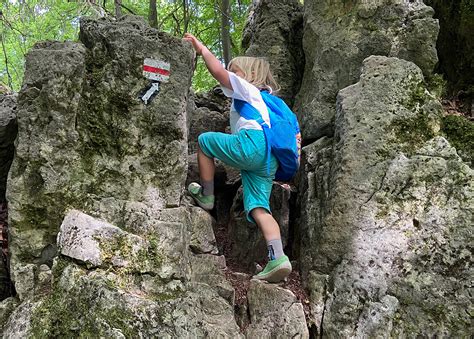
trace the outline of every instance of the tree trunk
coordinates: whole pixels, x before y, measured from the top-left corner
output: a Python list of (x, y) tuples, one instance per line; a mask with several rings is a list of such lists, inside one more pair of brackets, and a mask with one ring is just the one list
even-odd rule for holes
[(149, 5), (149, 22), (150, 26), (154, 28), (158, 28), (157, 13), (157, 7), (156, 0), (150, 0)]
[(231, 52), (230, 29), (230, 0), (221, 0), (221, 28), (222, 50), (226, 68), (231, 59)]
[(121, 8), (122, 0), (114, 0), (115, 6), (115, 14), (116, 18), (120, 18), (122, 15), (122, 10)]
[(189, 8), (188, 0), (183, 0), (183, 18), (184, 24), (183, 31), (184, 33), (188, 32), (189, 22), (190, 21)]

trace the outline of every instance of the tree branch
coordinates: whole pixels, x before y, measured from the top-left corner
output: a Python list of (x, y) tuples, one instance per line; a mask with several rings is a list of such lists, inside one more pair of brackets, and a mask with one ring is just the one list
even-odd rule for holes
[(8, 84), (10, 88), (13, 88), (12, 82), (12, 78), (9, 70), (8, 61), (8, 57), (6, 51), (4, 40), (4, 35), (2, 31), (2, 33), (1, 39), (3, 54), (4, 54), (6, 71), (8, 79)]
[(122, 3), (121, 6), (123, 8), (129, 12), (131, 14), (136, 15), (136, 13), (134, 12), (129, 8)]
[[(172, 12), (171, 12), (164, 18), (160, 22), (158, 25), (158, 29), (161, 30), (161, 28), (166, 21), (171, 17), (180, 9), (180, 5), (176, 6), (175, 7)], [(176, 21), (176, 19), (174, 16), (174, 21)]]
[(175, 13), (172, 13), (172, 16), (176, 24), (175, 30), (176, 34), (181, 36), (182, 34), (180, 27), (180, 22), (176, 16)]

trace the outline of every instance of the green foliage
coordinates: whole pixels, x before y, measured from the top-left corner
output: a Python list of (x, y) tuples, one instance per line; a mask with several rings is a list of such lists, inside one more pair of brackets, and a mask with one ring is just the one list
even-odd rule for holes
[(459, 155), (473, 166), (474, 166), (474, 123), (462, 116), (452, 115), (448, 115), (442, 118), (442, 131), (453, 147), (454, 146), (457, 150)]
[(396, 137), (396, 143), (402, 145), (402, 151), (410, 154), (425, 142), (433, 138), (436, 134), (434, 127), (435, 122), (432, 117), (429, 116), (425, 113), (421, 113), (411, 118), (402, 118), (393, 120), (388, 129), (388, 131), (393, 131)]
[(71, 3), (58, 0), (5, 0), (3, 5), (2, 12), (1, 32), (2, 48), (0, 55), (1, 66), (0, 71), (0, 81), (15, 90), (19, 90), (23, 78), (24, 64), (24, 58), (29, 49), (38, 41), (53, 40), (76, 40), (78, 29), (78, 18), (83, 15), (91, 14), (89, 7), (84, 4)]
[[(89, 1), (37, 0), (3, 0), (0, 32), (1, 36), (2, 48), (0, 52), (0, 84), (6, 85), (15, 91), (19, 90), (22, 82), (24, 69), (24, 58), (29, 49), (38, 41), (51, 40), (77, 40), (79, 27), (79, 17), (84, 16), (100, 17), (114, 15), (114, 0)], [(221, 25), (221, 19), (220, 0), (186, 0), (182, 1), (172, 0), (157, 0), (158, 24), (158, 30), (180, 37), (186, 32), (190, 32), (199, 38), (218, 58), (222, 60)], [(250, 0), (232, 1), (230, 34), (233, 57), (241, 54), (240, 42)], [(210, 75), (201, 60), (199, 59), (193, 81), (193, 88), (197, 91), (203, 91), (211, 88), (217, 83)], [(137, 0), (122, 0), (122, 13), (139, 15), (148, 20), (149, 10), (149, 1)]]

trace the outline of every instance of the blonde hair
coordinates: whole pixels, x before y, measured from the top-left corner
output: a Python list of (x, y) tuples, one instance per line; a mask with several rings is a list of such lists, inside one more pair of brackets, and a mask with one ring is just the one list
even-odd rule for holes
[(261, 90), (266, 89), (270, 91), (270, 93), (277, 92), (281, 88), (275, 80), (270, 70), (270, 66), (267, 60), (262, 58), (250, 57), (240, 56), (242, 57), (237, 57), (231, 60), (228, 65), (228, 69), (230, 70), (231, 66), (235, 66), (241, 70), (244, 74), (243, 78)]

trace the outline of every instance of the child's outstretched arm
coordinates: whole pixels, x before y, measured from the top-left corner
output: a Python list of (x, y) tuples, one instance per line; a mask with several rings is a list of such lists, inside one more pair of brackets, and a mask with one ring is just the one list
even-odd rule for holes
[(202, 56), (209, 71), (214, 78), (223, 86), (229, 89), (233, 90), (230, 80), (229, 75), (227, 71), (223, 66), (219, 60), (208, 50), (206, 46), (195, 37), (191, 34), (185, 33), (183, 39), (187, 41), (191, 42), (197, 54)]

